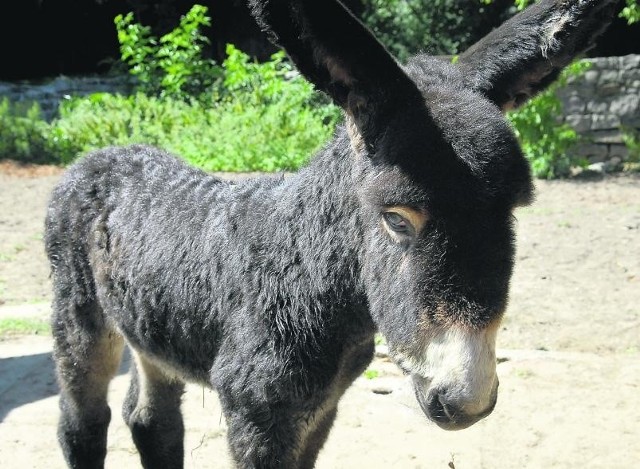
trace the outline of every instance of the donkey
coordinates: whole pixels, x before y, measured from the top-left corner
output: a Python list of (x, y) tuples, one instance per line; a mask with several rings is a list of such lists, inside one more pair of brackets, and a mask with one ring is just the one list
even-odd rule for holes
[(268, 176), (232, 183), (191, 168), (162, 150), (142, 145), (107, 148), (90, 153), (70, 168), (52, 194), (46, 220), (45, 247), (52, 267), (54, 355), (60, 391), (59, 442), (69, 467), (103, 467), (110, 419), (107, 391), (127, 344), (133, 356), (132, 379), (122, 412), (145, 468), (182, 468), (184, 427), (180, 409), (185, 380), (201, 383), (217, 390), (228, 426), (229, 450), (238, 468), (312, 468), (336, 416), (339, 398), (373, 358), (375, 332), (382, 332), (398, 365), (411, 377), (417, 401), (427, 417), (446, 430), (463, 429), (489, 414), (496, 404), (498, 384), (495, 352), (496, 332), (506, 308), (514, 255), (513, 208), (532, 201), (531, 171), (502, 112), (518, 106), (551, 83), (574, 57), (589, 49), (611, 19), (618, 0), (543, 0), (518, 14), (459, 56), (455, 63), (421, 53), (402, 66), (338, 0), (251, 0), (251, 12), (265, 32), (285, 49), (302, 74), (344, 109), (345, 119), (332, 140), (302, 169), (291, 177)]

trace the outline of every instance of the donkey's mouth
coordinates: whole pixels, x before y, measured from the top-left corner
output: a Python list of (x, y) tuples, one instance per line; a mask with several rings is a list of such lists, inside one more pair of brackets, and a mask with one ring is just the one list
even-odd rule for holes
[(445, 430), (462, 430), (472, 425), (490, 414), (495, 407), (497, 400), (497, 380), (488, 405), (485, 409), (478, 413), (469, 413), (464, 410), (464, 404), (454, 397), (444, 389), (432, 388), (424, 385), (429, 381), (418, 375), (412, 375), (416, 398), (422, 410), (429, 419)]

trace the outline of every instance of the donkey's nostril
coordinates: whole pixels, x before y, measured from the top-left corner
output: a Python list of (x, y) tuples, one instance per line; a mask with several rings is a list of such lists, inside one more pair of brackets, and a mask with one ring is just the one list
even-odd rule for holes
[(458, 408), (446, 403), (444, 396), (436, 391), (437, 392), (431, 392), (427, 400), (427, 406), (428, 414), (433, 421), (440, 423), (446, 423), (455, 422), (459, 415)]

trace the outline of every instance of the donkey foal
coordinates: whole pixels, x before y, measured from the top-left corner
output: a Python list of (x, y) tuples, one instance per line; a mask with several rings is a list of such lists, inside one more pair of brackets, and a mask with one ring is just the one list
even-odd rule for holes
[(226, 182), (189, 167), (161, 150), (146, 146), (111, 147), (91, 153), (70, 168), (52, 194), (46, 221), (46, 250), (52, 266), (54, 287), (53, 318), (54, 353), (60, 390), (59, 441), (69, 467), (103, 467), (110, 414), (106, 390), (119, 365), (125, 343), (133, 352), (132, 378), (123, 411), (144, 467), (182, 468), (184, 428), (180, 408), (184, 380), (203, 383), (217, 390), (227, 422), (230, 449), (237, 466), (245, 468), (312, 468), (335, 418), (340, 397), (372, 360), (374, 332), (384, 333), (394, 359), (413, 379), (416, 397), (425, 414), (444, 429), (463, 429), (489, 414), (495, 406), (498, 386), (495, 357), (496, 332), (506, 306), (514, 253), (512, 209), (531, 200), (532, 185), (528, 166), (501, 111), (516, 107), (549, 84), (573, 57), (589, 48), (614, 14), (615, 0), (544, 0), (523, 11), (462, 54), (455, 65), (420, 53), (402, 67), (338, 1), (328, 0), (250, 1), (255, 19), (276, 43), (284, 47), (301, 72), (345, 110), (346, 122), (309, 165), (290, 178), (264, 177), (236, 183)]

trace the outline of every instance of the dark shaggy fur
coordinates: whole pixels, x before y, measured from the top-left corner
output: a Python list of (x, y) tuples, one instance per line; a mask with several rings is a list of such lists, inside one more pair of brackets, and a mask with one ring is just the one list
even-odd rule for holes
[(515, 18), (462, 55), (456, 66), (421, 54), (401, 68), (367, 30), (336, 1), (271, 1), (250, 1), (258, 22), (287, 50), (302, 72), (346, 110), (347, 122), (309, 165), (290, 178), (265, 177), (232, 184), (189, 167), (164, 151), (146, 146), (113, 147), (91, 153), (70, 168), (52, 195), (46, 222), (46, 246), (54, 277), (53, 329), (61, 411), (58, 438), (70, 467), (103, 467), (110, 411), (106, 399), (108, 385), (117, 370), (125, 343), (130, 346), (136, 362), (122, 415), (130, 427), (144, 467), (182, 467), (184, 429), (179, 405), (185, 379), (211, 386), (218, 392), (228, 424), (231, 453), (239, 467), (312, 467), (336, 415), (339, 398), (372, 359), (374, 332), (384, 333), (395, 359), (414, 378), (416, 397), (427, 415), (445, 429), (464, 428), (490, 413), (495, 403), (497, 386), (494, 351), (495, 330), (506, 307), (513, 260), (512, 208), (530, 200), (532, 190), (528, 167), (500, 110), (517, 105), (549, 83), (570, 58), (589, 47), (613, 12), (613, 1), (545, 0)]

